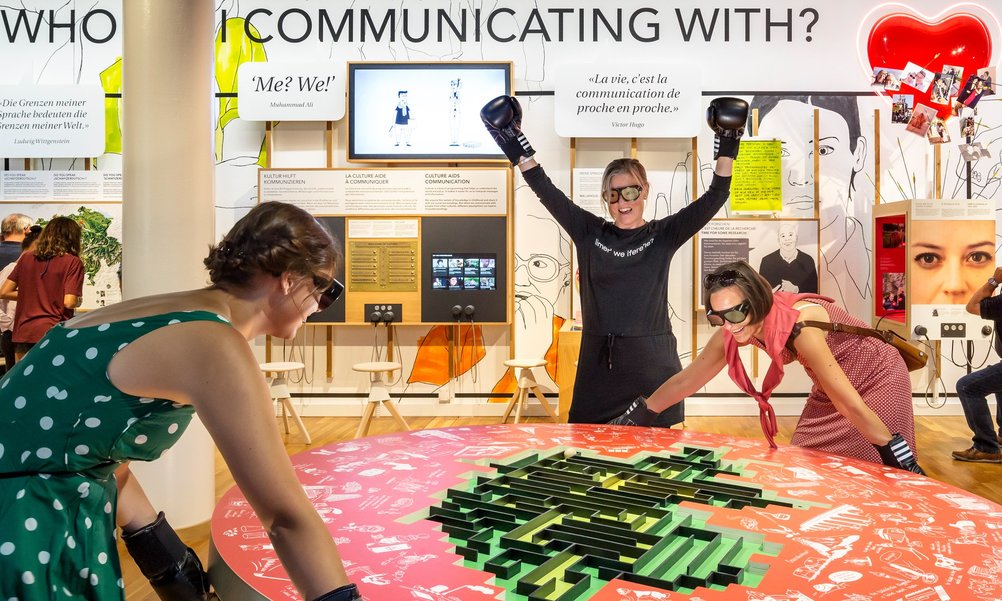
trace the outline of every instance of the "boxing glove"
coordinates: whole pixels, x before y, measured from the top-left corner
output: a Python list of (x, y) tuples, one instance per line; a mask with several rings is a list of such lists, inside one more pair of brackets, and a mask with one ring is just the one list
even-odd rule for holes
[(608, 422), (611, 425), (646, 426), (650, 426), (657, 418), (659, 414), (650, 410), (647, 406), (645, 397), (639, 395), (622, 415)]
[(907, 442), (901, 435), (896, 433), (892, 437), (890, 441), (884, 445), (874, 445), (880, 456), (884, 465), (906, 470), (918, 474), (925, 475), (925, 473), (917, 463), (913, 453)]
[(315, 601), (361, 601), (362, 597), (361, 597), (355, 584), (348, 584), (333, 590), (317, 598)]
[(506, 96), (499, 96), (490, 101), (481, 109), (480, 116), (486, 128), (502, 151), (513, 165), (517, 165), (523, 157), (527, 158), (534, 155), (535, 151), (520, 130), (522, 111), (518, 102), (514, 97)]
[(154, 522), (131, 533), (123, 533), (122, 537), (128, 551), (145, 577), (149, 580), (154, 591), (162, 601), (205, 601), (209, 599), (210, 590), (208, 578), (199, 559), (193, 550), (182, 542), (166, 520), (162, 511)]
[(707, 109), (706, 118), (708, 125), (715, 134), (713, 158), (724, 157), (737, 158), (740, 142), (748, 117), (748, 103), (742, 99), (731, 97), (722, 97), (712, 100)]

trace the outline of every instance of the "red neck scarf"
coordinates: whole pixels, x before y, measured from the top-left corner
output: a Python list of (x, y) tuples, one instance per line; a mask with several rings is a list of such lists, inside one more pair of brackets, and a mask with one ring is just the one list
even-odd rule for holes
[(766, 354), (771, 358), (771, 364), (765, 375), (761, 392), (756, 390), (744, 367), (739, 354), (739, 346), (729, 331), (723, 330), (723, 339), (725, 355), (728, 366), (728, 374), (738, 387), (757, 401), (760, 412), (760, 425), (772, 449), (778, 448), (773, 439), (778, 430), (774, 409), (769, 402), (771, 393), (784, 377), (784, 366), (782, 358), (786, 343), (799, 317), (799, 311), (792, 306), (801, 300), (820, 299), (831, 302), (831, 299), (815, 294), (795, 294), (783, 292), (775, 292), (772, 306), (762, 323), (760, 339), (764, 344)]

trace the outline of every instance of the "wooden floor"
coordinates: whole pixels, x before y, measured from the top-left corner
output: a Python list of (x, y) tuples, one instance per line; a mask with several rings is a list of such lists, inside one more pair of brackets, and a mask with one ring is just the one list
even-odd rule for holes
[[(921, 464), (929, 476), (1002, 504), (1002, 465), (957, 462), (951, 459), (950, 452), (971, 447), (970, 434), (963, 416), (918, 416), (916, 420), (916, 432)], [(315, 442), (309, 448), (300, 442), (295, 431), (287, 438), (286, 449), (290, 455), (307, 449), (352, 439), (359, 418), (303, 418)], [(686, 428), (737, 436), (761, 438), (758, 417), (689, 417), (686, 422)], [(128, 601), (159, 601), (155, 595), (122, 546), (119, 546)], [(412, 427), (417, 429), (497, 423), (498, 418), (436, 418), (409, 418)], [(180, 531), (182, 539), (193, 548), (205, 563), (208, 551), (208, 524)], [(234, 484), (225, 465), (217, 454), (216, 463), (216, 493), (218, 498)], [(787, 442), (796, 423), (796, 417), (780, 417), (778, 442)], [(375, 435), (395, 431), (396, 427), (390, 417), (375, 419), (369, 435)], [(548, 421), (541, 418), (531, 418), (527, 421)]]

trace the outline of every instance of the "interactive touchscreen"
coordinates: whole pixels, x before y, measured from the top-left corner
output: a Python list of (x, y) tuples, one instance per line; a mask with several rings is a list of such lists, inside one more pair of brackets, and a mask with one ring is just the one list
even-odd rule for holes
[(449, 254), (432, 254), (431, 287), (435, 290), (477, 290), (492, 291), (496, 290), (496, 254), (451, 253)]

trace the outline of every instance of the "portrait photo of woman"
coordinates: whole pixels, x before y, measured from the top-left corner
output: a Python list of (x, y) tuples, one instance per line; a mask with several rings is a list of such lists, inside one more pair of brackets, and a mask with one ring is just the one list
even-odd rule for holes
[(996, 250), (995, 222), (987, 220), (912, 220), (911, 225), (911, 240), (908, 259), (911, 263), (910, 279), (913, 304), (965, 304), (973, 292), (983, 285), (994, 272), (996, 265)]

